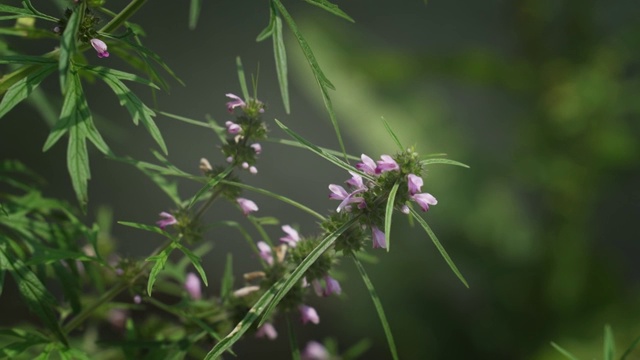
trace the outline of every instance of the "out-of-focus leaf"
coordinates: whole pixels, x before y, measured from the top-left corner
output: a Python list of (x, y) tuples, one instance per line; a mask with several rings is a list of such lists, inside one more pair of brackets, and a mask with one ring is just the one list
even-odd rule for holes
[(333, 14), (349, 21), (353, 23), (355, 22), (351, 17), (341, 10), (339, 9), (338, 5), (332, 3), (327, 0), (304, 0), (308, 3), (323, 9)]
[(274, 5), (271, 1), (270, 4), (270, 17), (268, 25), (262, 31), (257, 37), (255, 41), (260, 42), (266, 39), (271, 36), (272, 36), (274, 30), (275, 20), (275, 10)]
[(41, 67), (35, 72), (29, 74), (25, 77), (18, 81), (9, 88), (0, 102), (0, 119), (9, 111), (19, 103), (26, 99), (39, 84), (45, 78), (56, 69), (56, 64), (48, 64)]
[(225, 268), (221, 282), (220, 298), (223, 303), (226, 303), (229, 299), (229, 297), (233, 290), (234, 281), (233, 270), (233, 257), (231, 253), (228, 253), (227, 256)]
[(453, 160), (442, 158), (432, 158), (428, 159), (422, 160), (419, 162), (423, 165), (438, 164), (443, 164), (459, 166), (467, 168), (471, 168), (467, 165)]
[(151, 296), (152, 294), (152, 289), (157, 277), (160, 272), (164, 267), (167, 260), (174, 248), (174, 242), (170, 245), (157, 255), (149, 257), (144, 261), (155, 262), (150, 272), (148, 280), (147, 289), (148, 295)]
[(43, 65), (52, 64), (57, 64), (57, 61), (51, 58), (43, 56), (14, 55), (7, 56), (2, 56), (0, 59), (0, 64), (39, 64)]
[(241, 89), (244, 100), (245, 99), (249, 98), (249, 94), (247, 86), (245, 73), (244, 70), (241, 59), (238, 55), (236, 58), (236, 68)]
[(603, 360), (614, 360), (615, 358), (616, 349), (615, 345), (615, 341), (612, 330), (610, 325), (606, 324), (604, 330), (604, 344), (603, 348), (604, 354)]
[(57, 339), (64, 344), (68, 344), (66, 337), (58, 321), (58, 316), (54, 309), (57, 303), (54, 297), (50, 294), (42, 283), (34, 273), (20, 260), (9, 254), (6, 244), (8, 240), (4, 237), (0, 237), (0, 268), (4, 269), (8, 269), (18, 287), (19, 292), (26, 302), (30, 310), (34, 312), (43, 322), (48, 329), (53, 332)]
[(284, 42), (284, 38), (282, 28), (282, 21), (276, 10), (274, 18), (273, 34), (272, 38), (273, 42), (273, 48), (276, 65), (276, 70), (282, 99), (285, 110), (288, 115), (290, 112), (290, 108), (288, 84), (288, 74), (286, 50)]
[(402, 145), (399, 139), (388, 123), (384, 117), (381, 118), (381, 119), (386, 130), (392, 138), (398, 147), (400, 151), (404, 151), (405, 149)]
[(189, 27), (192, 31), (196, 28), (201, 9), (201, 0), (191, 0), (190, 4), (189, 19)]
[(553, 347), (564, 356), (568, 359), (573, 360), (578, 360), (578, 359), (566, 350), (561, 347), (555, 343), (554, 342), (550, 342), (551, 346)]
[(386, 237), (386, 244), (387, 252), (391, 251), (390, 250), (391, 228), (393, 211), (394, 207), (395, 198), (400, 184), (397, 181), (393, 186), (389, 194), (387, 201), (385, 212), (385, 217), (384, 226)]

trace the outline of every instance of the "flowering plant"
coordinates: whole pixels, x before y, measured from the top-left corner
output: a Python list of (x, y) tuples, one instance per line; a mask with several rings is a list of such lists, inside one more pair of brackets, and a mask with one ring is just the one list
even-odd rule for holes
[[(121, 337), (117, 345), (128, 358), (143, 354), (152, 359), (194, 357), (213, 359), (233, 351), (232, 346), (246, 333), (274, 340), (284, 329), (275, 325), (277, 317), (293, 314), (304, 324), (320, 324), (321, 314), (307, 302), (313, 297), (340, 296), (346, 286), (336, 274), (339, 262), (345, 257), (355, 264), (373, 300), (393, 358), (398, 358), (395, 342), (381, 302), (362, 263), (367, 248), (391, 250), (393, 213), (407, 215), (422, 227), (459, 280), (468, 284), (418, 210), (426, 212), (439, 201), (424, 189), (427, 165), (436, 164), (466, 165), (438, 156), (420, 156), (413, 147), (403, 146), (388, 124), (382, 122), (398, 148), (396, 154), (384, 154), (376, 161), (364, 154), (358, 157), (347, 154), (328, 92), (332, 87), (294, 21), (280, 0), (270, 0), (270, 23), (257, 40), (272, 37), (283, 106), (289, 111), (289, 95), (283, 33), (283, 20), (296, 37), (318, 83), (341, 148), (336, 151), (317, 146), (278, 120), (272, 122), (294, 140), (270, 139), (267, 106), (248, 90), (240, 59), (236, 60), (242, 95), (227, 93), (226, 111), (236, 118), (222, 122), (194, 120), (146, 105), (125, 83), (134, 82), (158, 90), (166, 90), (169, 84), (157, 67), (181, 82), (159, 56), (142, 44), (143, 30), (129, 19), (144, 6), (145, 0), (133, 0), (117, 13), (107, 9), (103, 1), (79, 0), (71, 2), (61, 18), (39, 12), (29, 0), (21, 0), (22, 7), (0, 4), (0, 20), (16, 22), (8, 27), (12, 35), (58, 41), (60, 46), (40, 57), (4, 50), (0, 63), (16, 67), (0, 80), (0, 118), (35, 92), (46, 78), (58, 74), (62, 99), (59, 115), (43, 147), (46, 152), (68, 135), (67, 168), (80, 211), (65, 202), (42, 196), (38, 188), (39, 177), (15, 160), (3, 159), (0, 178), (10, 190), (3, 194), (0, 222), (0, 286), (6, 273), (13, 278), (24, 301), (40, 321), (2, 330), (8, 339), (1, 354), (8, 357), (60, 354), (62, 358), (110, 357), (110, 353), (92, 346), (91, 335), (77, 331), (79, 327), (98, 329), (106, 323)], [(90, 225), (83, 214), (88, 210), (89, 153), (87, 141), (108, 158), (139, 168), (174, 204), (160, 211), (156, 224), (122, 221), (117, 224), (143, 230), (166, 240), (143, 260), (127, 258), (115, 251), (115, 243), (103, 232), (111, 225), (105, 217)], [(351, 174), (344, 185), (328, 184), (328, 198), (340, 201), (333, 212), (323, 215), (296, 201), (265, 189), (245, 184), (241, 176), (261, 174), (259, 162), (267, 140), (308, 150)], [(161, 151), (153, 151), (157, 164), (114, 153), (95, 125), (83, 86), (93, 80), (104, 82), (130, 114), (134, 124), (142, 123)], [(211, 226), (202, 215), (226, 200), (245, 217), (248, 225), (226, 220), (221, 225), (239, 230), (260, 263), (255, 270), (244, 273), (241, 285), (235, 282), (231, 255), (221, 276), (221, 289), (215, 296), (204, 290), (212, 275), (200, 258), (212, 249)], [(154, 118), (159, 115), (206, 129), (219, 139), (223, 162), (213, 165), (206, 157), (199, 160), (199, 175), (182, 170), (167, 159), (168, 147)], [(319, 232), (299, 229), (273, 216), (258, 217), (263, 212), (251, 194), (259, 194), (277, 199), (318, 219)], [(301, 354), (290, 330), (293, 358), (326, 359), (337, 356), (336, 351), (316, 342), (308, 343)], [(188, 198), (181, 197), (173, 177), (196, 182), (201, 188)], [(309, 2), (345, 19), (352, 19), (327, 0)], [(190, 26), (197, 25), (200, 1), (192, 0)], [(23, 27), (26, 19), (50, 22), (50, 28)], [(277, 224), (281, 230), (279, 241), (273, 241), (265, 227)], [(257, 242), (243, 228), (250, 225), (263, 237)], [(116, 57), (134, 69), (136, 73), (117, 69)], [(358, 356), (366, 348), (357, 344), (350, 356)], [(48, 284), (58, 284), (61, 292), (51, 291)], [(158, 320), (150, 310), (162, 312), (165, 316)], [(104, 26), (98, 27), (104, 16), (109, 19)], [(148, 311), (148, 316), (131, 316)]]

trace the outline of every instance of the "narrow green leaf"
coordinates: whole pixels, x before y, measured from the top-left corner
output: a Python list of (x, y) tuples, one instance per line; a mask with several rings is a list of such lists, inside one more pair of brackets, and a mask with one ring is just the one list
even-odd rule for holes
[(616, 351), (615, 342), (611, 327), (608, 323), (604, 328), (604, 355), (603, 360), (614, 360)]
[(249, 94), (245, 75), (241, 59), (238, 55), (236, 58), (236, 66), (239, 82), (241, 89), (244, 100), (249, 98)]
[(225, 268), (221, 282), (220, 298), (223, 302), (227, 302), (231, 293), (232, 293), (234, 284), (233, 267), (233, 258), (231, 253), (228, 253), (227, 256)]
[(384, 227), (386, 236), (386, 244), (387, 252), (391, 251), (390, 250), (390, 246), (392, 217), (393, 214), (395, 198), (400, 184), (397, 181), (392, 188), (389, 195), (386, 206), (385, 213), (385, 223)]
[(433, 158), (429, 159), (422, 160), (419, 162), (423, 165), (438, 164), (445, 164), (459, 166), (467, 168), (469, 168), (469, 166), (465, 164), (453, 160), (442, 158)]
[(78, 314), (81, 310), (80, 294), (81, 290), (80, 277), (78, 270), (74, 261), (68, 261), (63, 263), (59, 262), (52, 263), (51, 265), (57, 278), (62, 286), (63, 295), (65, 300), (68, 301), (71, 306), (73, 314)]
[(312, 250), (307, 256), (291, 273), (285, 280), (275, 297), (268, 303), (262, 316), (262, 318), (258, 326), (262, 326), (264, 322), (268, 319), (271, 313), (282, 299), (294, 285), (300, 281), (309, 267), (327, 250), (332, 246), (338, 237), (358, 220), (358, 216), (355, 216), (344, 224), (339, 228), (321, 240), (317, 247)]
[(266, 39), (271, 36), (272, 36), (274, 30), (275, 20), (275, 10), (274, 5), (271, 1), (270, 4), (270, 17), (269, 22), (266, 28), (262, 30), (262, 31), (257, 37), (255, 41), (260, 42)]
[(166, 248), (160, 253), (157, 255), (149, 257), (144, 261), (155, 262), (150, 272), (148, 280), (147, 289), (148, 295), (151, 296), (152, 294), (152, 289), (157, 277), (160, 272), (164, 267), (169, 256), (173, 250), (176, 243), (171, 243), (173, 244)]
[(45, 287), (35, 274), (19, 259), (9, 253), (5, 242), (0, 245), (0, 268), (10, 269), (9, 270), (17, 285), (20, 293), (26, 302), (30, 310), (34, 312), (43, 322), (48, 329), (53, 332), (57, 339), (64, 344), (68, 344), (65, 334), (64, 334), (58, 321), (58, 316), (53, 308), (58, 305), (54, 297), (49, 293)]
[(76, 66), (80, 69), (90, 71), (98, 75), (108, 75), (116, 78), (120, 80), (133, 81), (145, 85), (149, 86), (155, 89), (160, 89), (156, 84), (149, 80), (138, 75), (122, 71), (100, 66), (82, 65)]
[(31, 265), (50, 264), (64, 260), (72, 260), (92, 262), (97, 262), (103, 265), (107, 265), (100, 260), (100, 259), (88, 256), (81, 252), (70, 250), (55, 248), (43, 248), (38, 249), (33, 255), (25, 264), (29, 266)]
[(176, 242), (175, 247), (182, 251), (189, 259), (192, 264), (196, 269), (200, 275), (206, 287), (208, 286), (208, 282), (205, 271), (202, 267), (201, 260), (199, 256), (195, 254), (189, 249), (181, 244)]
[(341, 360), (354, 360), (362, 358), (363, 354), (371, 347), (372, 341), (368, 339), (363, 339), (357, 343), (346, 350), (341, 356)]
[[(296, 147), (301, 148), (307, 148), (299, 142), (285, 139), (273, 138), (269, 137), (266, 141), (279, 144)], [(326, 153), (336, 156), (342, 156), (343, 154), (342, 152), (322, 147), (318, 147)], [(360, 157), (358, 157), (353, 155), (347, 154), (347, 157), (349, 160), (360, 161)]]
[(282, 28), (282, 19), (276, 14), (274, 18), (273, 37), (272, 35), (273, 44), (273, 48), (276, 65), (276, 70), (281, 93), (281, 95), (286, 114), (290, 114), (290, 108), (288, 84), (288, 74), (286, 50), (284, 42), (284, 38)]
[(554, 347), (554, 348), (568, 359), (573, 360), (578, 360), (578, 359), (566, 350), (561, 347), (555, 343), (554, 342), (550, 342), (551, 346)]
[(9, 55), (0, 57), (0, 64), (30, 64), (51, 65), (59, 63), (54, 59), (49, 57), (41, 56), (17, 55)]
[(67, 77), (70, 70), (71, 59), (76, 51), (76, 43), (77, 35), (86, 7), (86, 2), (81, 2), (73, 11), (66, 25), (63, 33), (61, 39), (59, 58), (59, 71), (61, 91), (62, 95), (66, 93)]
[(176, 241), (178, 240), (169, 233), (159, 228), (158, 226), (154, 225), (149, 225), (140, 223), (121, 221), (116, 222), (121, 225), (127, 226), (150, 232), (156, 233), (164, 236), (167, 238), (174, 240), (172, 241)]
[(381, 119), (386, 130), (392, 138), (398, 147), (400, 151), (404, 151), (405, 149), (402, 145), (397, 136), (393, 131), (388, 123), (384, 117), (381, 117)]
[[(185, 86), (185, 84), (162, 59), (159, 55), (147, 48), (138, 44), (134, 43), (127, 39), (121, 39), (113, 37), (111, 38), (115, 40), (120, 41), (136, 50), (140, 54), (144, 57), (148, 57), (155, 61), (158, 65), (170, 75), (183, 86)], [(151, 68), (151, 66), (148, 67)]]
[(192, 31), (196, 28), (201, 9), (201, 0), (191, 0), (190, 4), (189, 19), (189, 27)]
[(304, 0), (308, 3), (323, 9), (333, 14), (349, 21), (355, 24), (355, 22), (351, 17), (341, 10), (339, 9), (338, 5), (332, 3), (327, 0)]
[(33, 17), (42, 19), (50, 21), (57, 21), (57, 19), (47, 15), (38, 12), (34, 12), (26, 8), (21, 8), (5, 5), (0, 4), (0, 13), (4, 13), (15, 14), (11, 15), (0, 16), (0, 20), (16, 19), (23, 17)]
[(637, 337), (625, 351), (621, 357), (621, 359), (619, 360), (625, 360), (627, 356), (631, 354), (631, 353), (637, 346), (640, 342), (640, 336), (638, 337)]
[(190, 209), (203, 195), (211, 190), (233, 170), (233, 166), (229, 166), (221, 173), (210, 179), (205, 186), (200, 189), (191, 199), (187, 209)]
[(53, 72), (56, 68), (56, 64), (48, 64), (40, 68), (35, 72), (29, 74), (11, 86), (5, 94), (0, 103), (0, 119), (9, 111), (19, 103), (28, 97), (37, 87), (43, 79)]
[(277, 125), (281, 128), (290, 136), (300, 143), (304, 147), (337, 166), (349, 171), (360, 172), (350, 165), (343, 161), (339, 159), (335, 156), (325, 151), (319, 147), (310, 142), (291, 130), (286, 126), (276, 119), (274, 119)]
[(398, 360), (398, 356), (396, 347), (392, 332), (391, 330), (379, 297), (374, 287), (363, 266), (356, 256), (352, 253), (350, 254), (369, 292), (371, 298), (374, 304), (377, 313), (380, 320), (387, 339), (388, 345), (393, 359)]
[(226, 180), (222, 180), (221, 183), (234, 186), (241, 188), (271, 197), (278, 200), (293, 206), (301, 210), (306, 212), (324, 222), (325, 217), (317, 212), (304, 205), (286, 197), (279, 195), (267, 190), (258, 188), (248, 185), (241, 183)]
[(469, 286), (466, 280), (460, 272), (444, 248), (439, 241), (435, 234), (430, 227), (422, 217), (414, 209), (410, 209), (411, 213), (414, 219), (416, 219), (421, 226), (423, 227), (438, 250), (451, 269), (466, 287), (468, 288)]
[(74, 125), (69, 132), (69, 139), (67, 151), (67, 166), (69, 174), (71, 178), (72, 186), (82, 209), (85, 211), (88, 200), (88, 181), (90, 178), (89, 158), (88, 153), (85, 134), (77, 124)]
[(123, 106), (128, 110), (132, 117), (133, 122), (137, 125), (139, 120), (141, 120), (146, 129), (165, 154), (169, 153), (161, 133), (159, 129), (153, 120), (155, 113), (140, 100), (125, 84), (112, 74), (102, 73), (101, 78), (112, 90), (118, 98), (121, 106)]

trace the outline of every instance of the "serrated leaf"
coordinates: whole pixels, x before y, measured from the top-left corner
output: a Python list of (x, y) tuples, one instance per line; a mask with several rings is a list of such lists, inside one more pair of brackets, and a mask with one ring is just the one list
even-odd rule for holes
[(8, 268), (18, 287), (20, 293), (30, 310), (34, 312), (43, 322), (48, 329), (53, 332), (57, 339), (64, 344), (68, 344), (66, 337), (58, 321), (58, 317), (54, 309), (57, 304), (55, 298), (51, 295), (33, 272), (20, 260), (10, 255), (7, 251), (6, 242), (0, 245), (0, 262), (2, 268)]
[(40, 83), (45, 78), (53, 72), (56, 68), (56, 64), (51, 64), (41, 67), (15, 83), (8, 89), (0, 103), (0, 118), (1, 118), (14, 107), (19, 103), (26, 99)]
[(386, 130), (392, 138), (398, 147), (400, 151), (404, 151), (405, 148), (402, 145), (397, 136), (393, 131), (388, 123), (384, 117), (381, 118), (381, 119)]
[(208, 282), (205, 271), (202, 267), (201, 261), (200, 257), (195, 254), (189, 249), (179, 243), (175, 243), (175, 247), (182, 251), (189, 259), (192, 264), (196, 269), (200, 275), (206, 287), (208, 286)]
[(233, 267), (233, 258), (231, 253), (228, 253), (227, 256), (225, 268), (221, 282), (220, 298), (221, 298), (223, 302), (227, 302), (231, 293), (232, 293), (234, 284)]
[(381, 322), (388, 343), (389, 349), (391, 353), (394, 360), (399, 360), (396, 347), (392, 332), (391, 330), (379, 297), (376, 292), (372, 283), (360, 261), (358, 259), (353, 253), (350, 254), (365, 284), (376, 309), (376, 311)]
[(442, 164), (453, 165), (467, 168), (471, 168), (467, 165), (453, 160), (442, 158), (433, 158), (429, 159), (422, 160), (419, 162), (423, 165), (438, 164)]
[(189, 27), (192, 31), (196, 28), (201, 9), (201, 0), (191, 0), (190, 4), (189, 19)]
[(286, 114), (290, 114), (290, 108), (288, 84), (288, 74), (286, 50), (284, 42), (284, 38), (282, 28), (282, 21), (279, 15), (275, 14), (274, 19), (273, 34), (272, 38), (274, 55), (276, 66), (276, 70), (282, 99)]
[(157, 255), (149, 257), (144, 261), (151, 261), (155, 262), (150, 272), (148, 280), (147, 289), (148, 295), (151, 296), (152, 294), (152, 289), (157, 277), (160, 272), (164, 267), (167, 260), (174, 248), (173, 244), (177, 243), (173, 243), (161, 252)]
[(138, 125), (138, 122), (141, 120), (143, 124), (152, 137), (160, 147), (165, 154), (167, 154), (168, 150), (159, 129), (153, 120), (155, 113), (148, 107), (121, 81), (114, 75), (107, 73), (101, 73), (102, 80), (109, 86), (119, 99), (120, 105), (125, 107), (131, 115), (134, 124)]
[(320, 243), (301, 263), (288, 277), (280, 279), (269, 288), (265, 292), (257, 301), (242, 320), (234, 328), (228, 335), (214, 346), (205, 357), (205, 360), (217, 359), (235, 343), (252, 325), (259, 317), (263, 316), (263, 323), (268, 317), (270, 312), (290, 289), (293, 285), (299, 281), (309, 267), (334, 243), (338, 236), (355, 223), (358, 218), (353, 218), (333, 233), (324, 238)]
[(411, 208), (410, 210), (412, 215), (424, 229), (446, 262), (454, 273), (468, 289), (469, 286), (468, 283), (446, 251), (439, 241), (435, 234), (430, 227), (422, 217), (415, 210)]
[(393, 186), (389, 194), (387, 201), (385, 212), (385, 222), (384, 226), (386, 237), (386, 244), (387, 252), (391, 251), (390, 250), (391, 228), (393, 211), (394, 207), (395, 198), (400, 184), (397, 181)]
[(333, 14), (354, 23), (356, 22), (351, 17), (341, 10), (339, 9), (338, 5), (332, 3), (326, 0), (304, 0), (308, 3), (323, 9)]
[(63, 33), (61, 37), (61, 40), (59, 56), (59, 72), (61, 91), (62, 95), (66, 93), (67, 77), (69, 75), (71, 60), (76, 50), (76, 41), (77, 37), (76, 35), (79, 29), (82, 18), (86, 8), (86, 2), (81, 2), (72, 13), (66, 25)]

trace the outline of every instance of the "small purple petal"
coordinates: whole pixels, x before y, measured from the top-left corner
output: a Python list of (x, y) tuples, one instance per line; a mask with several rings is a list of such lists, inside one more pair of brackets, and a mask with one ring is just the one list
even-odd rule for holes
[(240, 125), (231, 121), (228, 121), (224, 123), (227, 128), (227, 132), (230, 134), (238, 134), (242, 129)]
[(324, 278), (326, 284), (326, 288), (324, 292), (324, 296), (328, 296), (332, 294), (336, 294), (337, 295), (341, 294), (341, 287), (338, 281), (327, 274)]
[(237, 198), (236, 200), (239, 205), (241, 208), (245, 216), (252, 212), (258, 211), (258, 207), (253, 201), (243, 198)]
[(356, 164), (356, 168), (370, 175), (377, 175), (376, 169), (377, 167), (375, 161), (371, 158), (364, 154), (361, 154), (361, 158), (362, 162)]
[(376, 226), (372, 226), (373, 249), (374, 248), (386, 248), (386, 240), (384, 232), (383, 232)]
[(423, 180), (422, 178), (418, 176), (413, 174), (409, 174), (408, 177), (408, 187), (410, 195), (413, 195), (420, 192), (423, 185)]
[(274, 264), (273, 263), (272, 249), (271, 248), (266, 242), (260, 241), (257, 244), (260, 254), (259, 252), (260, 257), (264, 260), (270, 265)]
[(250, 146), (254, 151), (258, 156), (262, 151), (261, 145), (258, 143), (253, 143), (255, 144), (251, 144)]
[(271, 323), (267, 322), (268, 323), (264, 323), (256, 332), (255, 335), (257, 338), (261, 338), (265, 337), (270, 340), (274, 340), (277, 338), (278, 334), (275, 328)]
[(156, 223), (160, 228), (164, 230), (167, 226), (173, 225), (177, 223), (177, 221), (173, 215), (167, 212), (162, 212), (158, 215), (164, 219), (162, 219), (156, 222)]
[(331, 359), (330, 354), (326, 348), (321, 344), (315, 341), (309, 341), (306, 346), (301, 356), (301, 360), (327, 360)]
[(231, 101), (226, 103), (227, 109), (231, 114), (236, 107), (240, 107), (244, 108), (247, 104), (241, 98), (234, 94), (230, 93), (226, 94), (226, 96), (231, 99), (234, 99)]
[(329, 188), (331, 191), (333, 193), (329, 195), (329, 198), (335, 200), (343, 200), (349, 196), (349, 194), (342, 186), (333, 184), (329, 184)]
[(362, 176), (354, 172), (349, 171), (349, 172), (352, 176), (353, 177), (345, 182), (355, 189), (362, 189), (366, 190), (368, 188), (364, 185)]
[(314, 324), (318, 324), (320, 320), (316, 310), (312, 307), (305, 305), (300, 305), (298, 309), (299, 309), (301, 315), (301, 319), (304, 325), (305, 324), (309, 322), (310, 322)]
[(435, 197), (428, 193), (419, 193), (421, 194), (416, 194), (410, 197), (423, 209), (421, 210), (425, 211), (425, 212), (429, 210), (429, 205), (435, 205), (438, 203)]
[(396, 162), (391, 156), (387, 155), (381, 155), (382, 160), (377, 162), (378, 165), (375, 170), (376, 173), (379, 174), (383, 172), (399, 170), (399, 166)]
[(136, 304), (140, 304), (142, 301), (142, 299), (140, 295), (135, 295), (133, 299), (134, 303)]
[(98, 58), (102, 58), (109, 57), (109, 54), (107, 50), (107, 45), (101, 40), (94, 38), (90, 40), (90, 43), (95, 50), (96, 50)]
[(202, 296), (201, 289), (201, 285), (199, 277), (193, 272), (189, 272), (186, 276), (184, 287), (187, 292), (191, 298), (191, 299), (196, 300), (200, 300)]
[(292, 227), (289, 225), (284, 225), (283, 224), (282, 229), (287, 235), (287, 236), (282, 237), (281, 236), (280, 241), (285, 243), (289, 245), (291, 247), (295, 247), (300, 239), (299, 233)]

